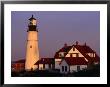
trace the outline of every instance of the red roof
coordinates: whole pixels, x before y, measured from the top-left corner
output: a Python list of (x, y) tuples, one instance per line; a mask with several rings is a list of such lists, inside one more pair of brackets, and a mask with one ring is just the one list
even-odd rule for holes
[(95, 57), (91, 57), (87, 55), (84, 55), (87, 59), (89, 62), (99, 62), (100, 60), (99, 56), (95, 55)]
[(12, 62), (14, 63), (25, 63), (25, 59), (21, 59), (19, 60)]
[[(63, 59), (67, 62), (68, 65), (87, 65), (88, 64), (86, 60), (85, 61), (84, 57), (77, 57), (73, 58), (69, 57), (67, 57)], [(62, 62), (64, 60), (60, 61)], [(61, 64), (61, 63), (60, 63), (60, 64)]]
[(73, 47), (71, 46), (64, 46), (64, 47), (60, 49), (60, 50), (56, 52), (54, 58), (58, 58), (59, 56), (59, 52), (65, 52), (64, 56), (65, 55), (66, 55), (68, 51)]
[[(89, 46), (85, 45), (81, 46), (82, 45), (72, 45), (79, 51), (80, 51), (81, 54), (86, 58), (88, 58), (86, 59), (90, 62), (96, 62), (100, 61), (100, 58), (99, 57), (94, 50), (92, 50)], [(88, 55), (86, 54), (88, 53), (95, 53), (95, 57), (91, 57)]]
[(42, 58), (36, 62), (35, 65), (42, 64), (53, 64), (54, 62), (54, 58)]
[(84, 45), (73, 45), (74, 47), (82, 53), (94, 53), (96, 52), (89, 47), (90, 46)]
[[(62, 58), (60, 57), (59, 56), (59, 52), (65, 52), (64, 55), (65, 57), (66, 55), (71, 48), (74, 47), (86, 58), (88, 58), (86, 59), (90, 62), (96, 62), (100, 61), (100, 58), (99, 57), (94, 50), (92, 50), (89, 46), (85, 45), (80, 45), (76, 44), (78, 45), (66, 46), (65, 46), (55, 53), (55, 54), (54, 58), (58, 59), (56, 58)], [(95, 57), (91, 57), (88, 55), (86, 54), (88, 53), (95, 53)]]

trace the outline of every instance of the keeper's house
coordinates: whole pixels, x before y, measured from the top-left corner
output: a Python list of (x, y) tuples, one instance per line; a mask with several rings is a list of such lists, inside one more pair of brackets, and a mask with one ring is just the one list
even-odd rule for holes
[(56, 52), (54, 57), (55, 59), (55, 69), (60, 69), (61, 74), (62, 73), (75, 72), (76, 72), (80, 70), (86, 69), (89, 65), (90, 67), (90, 64), (99, 64), (100, 60), (99, 57), (94, 50), (92, 50), (88, 45), (87, 47), (86, 43), (83, 45), (79, 45), (77, 41), (76, 42), (75, 46), (74, 43), (72, 46), (68, 46), (66, 43), (61, 49)]

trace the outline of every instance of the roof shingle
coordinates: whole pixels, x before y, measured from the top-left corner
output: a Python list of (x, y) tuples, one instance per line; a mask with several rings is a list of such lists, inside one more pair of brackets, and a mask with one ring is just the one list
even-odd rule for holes
[[(100, 58), (99, 57), (94, 50), (92, 50), (89, 46), (85, 45), (77, 45), (79, 44), (75, 45), (74, 44), (71, 46), (65, 46), (55, 53), (55, 54), (54, 58), (58, 59), (57, 58), (62, 58), (60, 57), (59, 56), (60, 51), (61, 52), (65, 52), (64, 53), (64, 58), (67, 58), (65, 56), (66, 56), (72, 47), (74, 47), (85, 57), (88, 61), (89, 62), (96, 62), (100, 61)], [(95, 53), (95, 57), (91, 57), (86, 53)]]
[[(71, 57), (67, 57), (63, 59), (67, 62), (68, 65), (87, 65), (87, 61), (83, 58), (85, 57), (77, 57), (73, 58)], [(64, 60), (60, 61), (62, 62)], [(60, 63), (60, 64), (61, 64), (61, 63)]]
[(54, 58), (42, 58), (38, 60), (35, 64), (35, 65), (42, 64), (53, 64), (54, 62)]

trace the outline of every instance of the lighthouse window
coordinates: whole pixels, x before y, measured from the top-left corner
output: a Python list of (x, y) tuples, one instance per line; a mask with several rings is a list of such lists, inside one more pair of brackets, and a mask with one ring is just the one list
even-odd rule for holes
[(32, 48), (32, 45), (29, 47)]

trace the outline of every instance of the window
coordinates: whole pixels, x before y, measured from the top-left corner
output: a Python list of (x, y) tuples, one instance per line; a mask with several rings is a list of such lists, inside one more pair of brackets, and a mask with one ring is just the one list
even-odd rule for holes
[(70, 57), (72, 57), (72, 54), (70, 54)]
[(95, 53), (93, 54), (94, 56), (95, 58)]
[(75, 48), (73, 46), (73, 51), (75, 51)]
[(64, 70), (64, 66), (62, 66), (62, 73)]
[(43, 69), (45, 69), (45, 64), (43, 64)]
[(40, 70), (43, 70), (42, 66), (41, 68), (40, 66)]
[(77, 66), (77, 71), (80, 71), (80, 66)]
[(49, 68), (51, 68), (51, 64), (49, 64)]
[(32, 48), (32, 45), (29, 47)]
[(59, 52), (59, 57), (64, 57), (64, 53), (62, 51), (60, 54)]
[(79, 57), (79, 55), (80, 54), (76, 53), (76, 57)]
[(61, 57), (62, 56), (59, 52), (59, 57)]
[(65, 70), (67, 73), (67, 66), (65, 66)]

